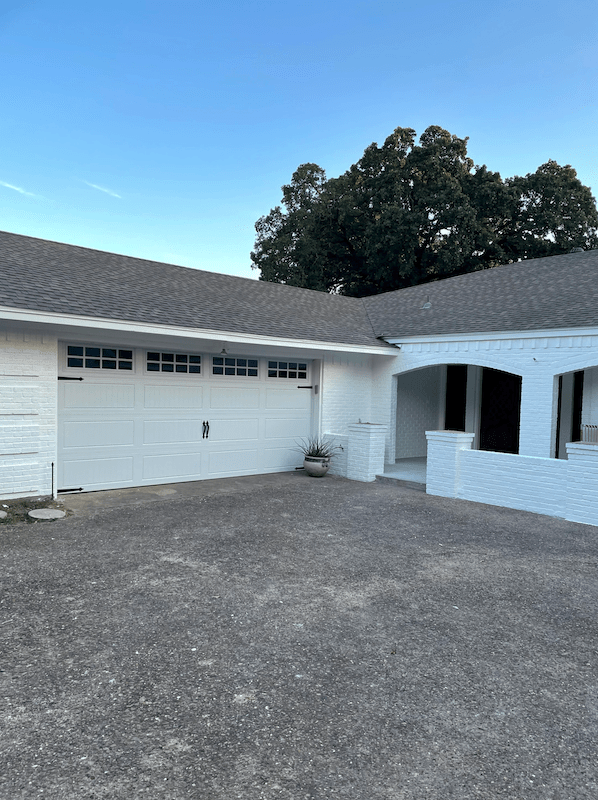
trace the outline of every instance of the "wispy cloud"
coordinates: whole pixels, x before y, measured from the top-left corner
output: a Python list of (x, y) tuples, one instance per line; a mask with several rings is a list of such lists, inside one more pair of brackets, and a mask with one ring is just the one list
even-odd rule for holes
[(85, 184), (90, 187), (108, 194), (109, 195), (121, 199), (120, 195), (109, 189), (89, 182), (84, 181)]
[(7, 183), (3, 181), (0, 181), (0, 186), (13, 190), (25, 196), (34, 197), (38, 196), (33, 193), (29, 192), (20, 187)]

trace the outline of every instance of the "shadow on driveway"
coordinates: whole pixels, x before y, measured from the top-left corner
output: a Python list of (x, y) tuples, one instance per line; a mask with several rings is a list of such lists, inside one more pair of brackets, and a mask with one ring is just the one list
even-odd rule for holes
[(577, 800), (598, 797), (597, 528), (511, 510), (438, 498), (384, 484), (361, 484), (336, 478), (310, 479), (298, 472), (128, 492), (64, 498), (74, 515), (54, 522), (0, 526), (2, 559), (0, 796), (4, 798), (125, 798), (282, 800), (472, 798), (543, 798)]

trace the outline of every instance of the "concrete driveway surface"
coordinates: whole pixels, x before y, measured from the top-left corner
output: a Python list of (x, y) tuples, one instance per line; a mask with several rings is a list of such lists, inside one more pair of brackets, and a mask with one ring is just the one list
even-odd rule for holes
[(567, 800), (598, 797), (597, 528), (500, 508), (442, 499), (387, 484), (362, 484), (336, 478), (312, 479), (299, 472), (66, 498), (75, 514), (59, 521), (0, 525), (1, 578), (0, 797), (6, 800), (25, 798), (182, 798), (258, 800), (540, 798)]

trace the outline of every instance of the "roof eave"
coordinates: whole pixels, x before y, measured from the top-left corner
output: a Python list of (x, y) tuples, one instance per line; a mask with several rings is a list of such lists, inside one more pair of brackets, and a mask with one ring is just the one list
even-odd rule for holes
[(194, 328), (154, 323), (150, 324), (133, 321), (74, 315), (69, 315), (0, 306), (0, 318), (13, 322), (46, 326), (86, 329), (100, 329), (135, 334), (203, 340), (212, 340), (220, 343), (259, 346), (271, 346), (310, 350), (324, 352), (328, 351), (377, 355), (395, 355), (394, 348), (388, 347), (384, 343), (368, 345), (287, 337), (278, 337), (229, 331), (216, 329)]
[(469, 341), (486, 340), (515, 339), (550, 338), (554, 337), (598, 335), (598, 325), (594, 326), (588, 326), (523, 330), (483, 331), (460, 333), (428, 334), (382, 335), (382, 339), (390, 344), (397, 345), (409, 343)]

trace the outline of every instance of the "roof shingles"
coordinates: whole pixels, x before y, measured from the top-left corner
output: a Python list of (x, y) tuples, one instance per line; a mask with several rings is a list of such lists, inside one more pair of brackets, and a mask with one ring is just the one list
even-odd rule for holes
[(384, 349), (389, 346), (376, 338), (361, 300), (276, 284), (197, 270), (6, 233), (0, 231), (0, 305), (16, 308), (144, 323), (173, 325), (198, 330), (207, 329), (233, 333), (364, 346)]
[[(0, 231), (0, 305), (13, 308), (151, 324), (164, 324), (185, 328), (389, 349), (382, 337), (390, 338), (591, 327), (598, 326), (598, 250), (520, 262), (361, 299), (334, 295), (293, 287), (181, 267), (13, 234)], [(422, 308), (429, 298), (430, 308)]]
[[(560, 329), (598, 326), (598, 250), (519, 262), (366, 298), (364, 302), (376, 334), (387, 338)], [(422, 308), (429, 299), (430, 308)]]

